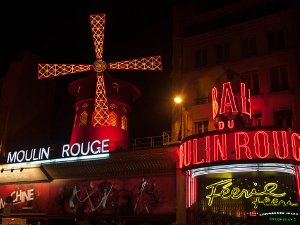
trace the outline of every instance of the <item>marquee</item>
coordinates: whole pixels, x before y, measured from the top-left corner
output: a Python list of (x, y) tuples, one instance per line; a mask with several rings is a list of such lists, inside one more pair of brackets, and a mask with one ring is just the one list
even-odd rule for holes
[(8, 152), (7, 157), (7, 164), (25, 163), (29, 164), (36, 163), (52, 163), (59, 162), (85, 160), (95, 158), (95, 159), (104, 158), (108, 157), (109, 153), (109, 139), (105, 139), (101, 140), (96, 140), (85, 143), (64, 144), (60, 149), (53, 149), (50, 147), (44, 147), (28, 149), (25, 149)]
[(211, 135), (196, 137), (192, 137), (181, 144), (180, 149), (180, 156), (179, 164), (180, 168), (188, 167), (208, 163), (231, 161), (236, 162), (240, 160), (245, 160), (249, 161), (274, 159), (279, 160), (291, 160), (299, 162), (300, 160), (300, 136), (298, 133), (292, 132), (273, 130), (261, 130), (251, 131), (243, 130), (245, 131), (232, 132), (228, 133), (224, 132), (215, 133)]

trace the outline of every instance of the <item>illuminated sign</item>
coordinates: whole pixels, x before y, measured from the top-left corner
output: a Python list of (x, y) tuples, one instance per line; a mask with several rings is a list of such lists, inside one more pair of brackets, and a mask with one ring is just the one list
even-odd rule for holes
[[(108, 153), (109, 151), (109, 139), (105, 139), (101, 141), (99, 140), (95, 140), (91, 142), (85, 143), (75, 143), (71, 145), (70, 144), (66, 144), (62, 146), (61, 154), (61, 158), (63, 161), (67, 161), (70, 159), (83, 159), (88, 156), (90, 156)], [(42, 148), (37, 148), (26, 150), (21, 150), (17, 151), (9, 152), (7, 156), (7, 164), (18, 163), (23, 163), (32, 162), (39, 161), (37, 162), (44, 161), (48, 161), (52, 158), (50, 153), (53, 152), (51, 147), (40, 147)], [(54, 152), (58, 153), (56, 150)]]
[(206, 190), (211, 189), (211, 193), (205, 197), (208, 199), (208, 206), (212, 206), (215, 198), (227, 199), (231, 199), (236, 200), (242, 198), (248, 199), (251, 198), (254, 209), (257, 209), (259, 205), (270, 206), (281, 206), (285, 207), (290, 206), (298, 206), (298, 203), (294, 203), (290, 200), (285, 201), (282, 197), (286, 197), (286, 192), (277, 193), (278, 183), (266, 183), (264, 186), (263, 191), (259, 191), (257, 187), (259, 185), (254, 181), (253, 186), (251, 189), (241, 189), (238, 187), (231, 187), (233, 183), (232, 184), (232, 179), (225, 179), (227, 180), (222, 180), (213, 184), (206, 186)]
[[(9, 195), (12, 196), (13, 201), (13, 205), (16, 205), (30, 201), (33, 201), (36, 195), (35, 190), (32, 188), (26, 191), (19, 189), (21, 190), (14, 191)], [(0, 209), (3, 209), (5, 205), (5, 203), (4, 199), (0, 198)]]
[(217, 87), (213, 87), (212, 92), (212, 105), (213, 119), (218, 120), (218, 128), (221, 130), (225, 128), (234, 128), (235, 124), (235, 121), (238, 121), (237, 116), (240, 116), (240, 122), (244, 123), (249, 119), (251, 118), (251, 108), (250, 93), (250, 89), (245, 90), (247, 89), (244, 83), (235, 84), (231, 84), (231, 82), (223, 83), (222, 91), (220, 94)]
[(259, 216), (263, 216), (274, 215), (281, 215), (281, 216), (285, 215), (290, 216), (297, 216), (300, 214), (297, 212), (263, 212), (265, 213), (260, 213)]
[(260, 130), (256, 131), (247, 131), (224, 133), (226, 132), (218, 132), (212, 135), (195, 137), (189, 137), (191, 138), (180, 145), (179, 164), (180, 168), (200, 165), (206, 163), (243, 160), (271, 159), (284, 160), (291, 160), (300, 161), (300, 134), (286, 131), (269, 131)]
[(26, 225), (28, 224), (26, 219), (20, 218), (1, 218), (2, 222), (1, 224), (4, 225)]
[(269, 219), (270, 221), (285, 222), (294, 222), (298, 220), (294, 217), (292, 218), (277, 217), (270, 217)]

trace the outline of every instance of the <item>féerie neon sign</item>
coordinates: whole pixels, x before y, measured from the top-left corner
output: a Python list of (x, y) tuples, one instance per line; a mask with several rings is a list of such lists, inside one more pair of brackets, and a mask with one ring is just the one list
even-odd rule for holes
[(230, 199), (236, 200), (242, 198), (242, 197), (247, 199), (252, 198), (252, 202), (254, 209), (257, 209), (259, 205), (270, 206), (284, 206), (282, 207), (291, 206), (298, 206), (298, 203), (294, 203), (290, 200), (286, 201), (280, 198), (286, 197), (286, 192), (276, 193), (278, 187), (278, 183), (266, 183), (264, 186), (263, 191), (258, 191), (257, 187), (258, 183), (254, 182), (253, 185), (254, 186), (251, 190), (245, 189), (241, 189), (238, 187), (231, 187), (233, 183), (231, 179), (225, 179), (227, 180), (222, 180), (213, 184), (206, 186), (206, 190), (211, 189), (211, 192), (206, 197), (208, 200), (208, 206), (212, 206), (215, 198), (220, 198), (225, 200)]

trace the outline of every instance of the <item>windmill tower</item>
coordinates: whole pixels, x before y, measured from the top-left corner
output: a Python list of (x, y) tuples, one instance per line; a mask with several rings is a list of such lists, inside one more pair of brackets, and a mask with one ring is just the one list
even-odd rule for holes
[[(140, 95), (138, 89), (131, 84), (127, 82), (115, 79), (108, 74), (106, 70), (147, 70), (162, 71), (161, 56), (156, 56), (143, 58), (124, 61), (107, 63), (103, 61), (104, 34), (105, 26), (105, 14), (90, 15), (90, 20), (95, 51), (96, 56), (96, 60), (93, 65), (79, 64), (38, 64), (38, 78), (42, 79), (88, 71), (93, 71), (91, 75), (83, 79), (76, 80), (69, 85), (68, 89), (76, 98), (75, 108), (76, 110), (73, 129), (70, 143), (78, 143), (96, 140), (110, 139), (110, 150), (112, 151), (119, 147), (126, 147), (128, 139), (128, 114), (130, 110), (129, 103)], [(91, 96), (91, 89), (93, 92)]]

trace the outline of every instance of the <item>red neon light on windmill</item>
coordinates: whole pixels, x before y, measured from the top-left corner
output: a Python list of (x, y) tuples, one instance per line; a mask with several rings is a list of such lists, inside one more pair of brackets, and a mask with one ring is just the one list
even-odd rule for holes
[(90, 20), (94, 44), (96, 56), (96, 60), (93, 65), (73, 64), (38, 64), (38, 79), (60, 76), (81, 72), (93, 70), (97, 73), (97, 77), (95, 99), (94, 109), (93, 124), (95, 126), (101, 126), (110, 125), (109, 120), (109, 114), (108, 103), (104, 81), (104, 73), (103, 73), (106, 69), (115, 70), (162, 70), (161, 57), (159, 56), (155, 56), (125, 61), (106, 63), (102, 60), (103, 54), (104, 39), (105, 21), (105, 14), (101, 14), (97, 15), (90, 15)]

